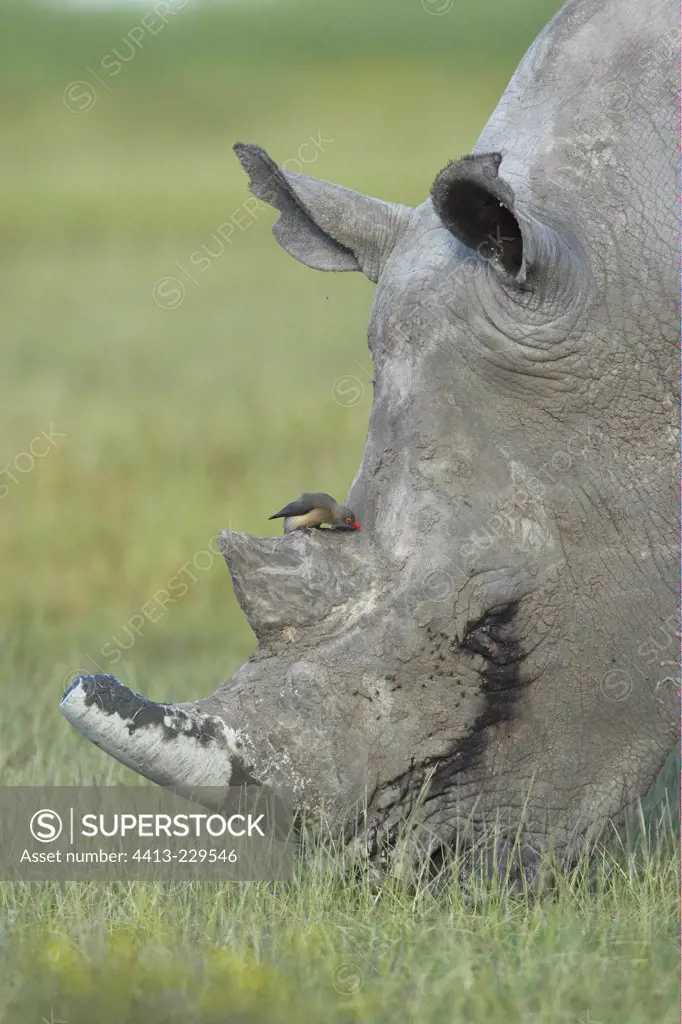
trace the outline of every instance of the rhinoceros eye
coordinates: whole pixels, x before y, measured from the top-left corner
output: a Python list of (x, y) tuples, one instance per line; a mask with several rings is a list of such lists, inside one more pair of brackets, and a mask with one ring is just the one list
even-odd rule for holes
[(467, 625), (461, 646), (473, 653), (481, 655), (491, 662), (498, 665), (508, 665), (521, 660), (524, 656), (519, 647), (518, 637), (514, 629), (514, 618), (518, 609), (518, 601), (492, 608), (480, 619)]

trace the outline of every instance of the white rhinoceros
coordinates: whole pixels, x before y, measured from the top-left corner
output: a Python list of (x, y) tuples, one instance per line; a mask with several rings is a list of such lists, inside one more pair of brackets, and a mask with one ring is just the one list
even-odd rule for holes
[(363, 525), (362, 534), (299, 533), (272, 540), (226, 532), (220, 538), (240, 602), (258, 638), (258, 649), (233, 678), (207, 699), (176, 706), (149, 702), (108, 676), (78, 677), (61, 702), (66, 719), (107, 752), (159, 784), (189, 788), (254, 780), (294, 794), (299, 807), (323, 806), (329, 821), (365, 804), (357, 825), (371, 852), (393, 839), (406, 818), (428, 830), (433, 853), (497, 825), (503, 853), (520, 829), (519, 859), (528, 867), (550, 844), (569, 861), (611, 820), (619, 821), (653, 783), (678, 735), (678, 673), (660, 664), (677, 658), (678, 542), (678, 10), (672, 0), (570, 0), (531, 46), (471, 154), (448, 164), (436, 177), (430, 198), (414, 209), (372, 199), (336, 185), (280, 170), (258, 146), (236, 146), (254, 194), (282, 211), (274, 236), (297, 260), (322, 271), (361, 271), (378, 286), (368, 332), (377, 381), (365, 453), (347, 500)]

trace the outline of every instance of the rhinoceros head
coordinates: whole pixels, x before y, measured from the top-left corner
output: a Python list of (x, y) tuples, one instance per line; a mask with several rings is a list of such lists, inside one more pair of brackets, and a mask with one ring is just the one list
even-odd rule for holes
[(323, 271), (361, 271), (377, 285), (368, 334), (377, 379), (364, 458), (346, 501), (364, 525), (362, 534), (297, 533), (270, 540), (225, 531), (220, 540), (239, 601), (258, 639), (257, 651), (213, 697), (182, 705), (159, 705), (139, 697), (110, 677), (78, 678), (61, 703), (66, 718), (109, 753), (160, 784), (189, 787), (252, 780), (294, 793), (298, 806), (340, 817), (360, 806), (370, 849), (411, 816), (442, 848), (495, 824), (511, 836), (521, 827), (526, 852), (554, 845), (570, 858), (611, 818), (619, 818), (653, 781), (675, 739), (676, 689), (660, 662), (674, 650), (676, 579), (676, 378), (677, 340), (676, 86), (671, 47), (660, 53), (676, 27), (668, 3), (574, 0), (563, 9), (527, 54), (473, 152), (438, 173), (428, 200), (414, 209), (369, 198), (327, 182), (281, 170), (258, 146), (236, 146), (254, 194), (281, 211), (273, 234), (296, 260)]

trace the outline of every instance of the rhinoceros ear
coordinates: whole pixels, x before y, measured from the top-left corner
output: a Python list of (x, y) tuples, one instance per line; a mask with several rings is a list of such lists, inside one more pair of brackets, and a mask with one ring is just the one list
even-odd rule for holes
[(376, 282), (387, 257), (409, 220), (411, 208), (370, 198), (343, 187), (279, 168), (264, 150), (257, 146), (238, 143), (233, 148), (248, 175), (251, 193), (281, 211), (281, 216), (272, 230), (281, 246), (302, 263), (315, 269), (326, 271), (362, 271), (371, 281)]
[(522, 286), (526, 282), (528, 269), (532, 261), (532, 238), (524, 231), (515, 211), (515, 199), (513, 189), (498, 174), (502, 158), (500, 153), (468, 155), (457, 161), (451, 161), (436, 177), (431, 190), (433, 207), (446, 228), (468, 247), (474, 249)]

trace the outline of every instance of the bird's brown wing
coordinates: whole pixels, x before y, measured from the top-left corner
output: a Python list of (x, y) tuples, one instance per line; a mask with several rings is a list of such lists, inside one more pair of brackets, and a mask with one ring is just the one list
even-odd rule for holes
[(292, 517), (304, 515), (314, 508), (319, 508), (332, 509), (336, 504), (335, 499), (328, 494), (321, 492), (303, 493), (300, 497), (283, 508), (277, 513), (268, 518), (271, 519)]

